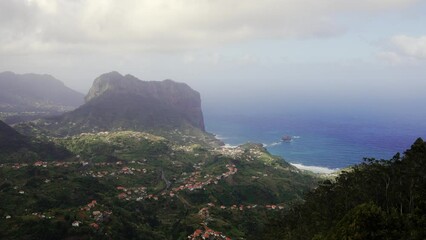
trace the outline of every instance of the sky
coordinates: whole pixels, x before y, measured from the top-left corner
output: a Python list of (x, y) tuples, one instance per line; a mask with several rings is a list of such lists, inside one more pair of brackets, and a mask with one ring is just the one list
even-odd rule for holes
[(18, 73), (33, 73), (50, 74), (64, 82), (68, 86), (83, 93), (87, 92), (95, 78), (104, 72), (117, 71), (123, 74), (131, 74), (143, 80), (159, 80), (170, 79), (186, 83), (201, 93), (205, 111), (221, 113), (251, 112), (256, 114), (280, 111), (320, 111), (335, 111), (380, 113), (410, 110), (410, 114), (417, 114), (426, 98), (426, 1), (414, 0), (169, 0), (104, 0), (100, 1), (78, 0), (0, 0), (0, 71), (12, 71)]

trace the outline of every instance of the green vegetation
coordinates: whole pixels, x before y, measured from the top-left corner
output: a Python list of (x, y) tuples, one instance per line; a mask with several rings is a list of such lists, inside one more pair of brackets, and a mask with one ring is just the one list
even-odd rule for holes
[(407, 239), (418, 240), (426, 238), (426, 180), (425, 176), (426, 170), (426, 144), (420, 137), (405, 154), (401, 157), (399, 153), (389, 160), (366, 159), (364, 163), (353, 167), (351, 171), (342, 172), (334, 181), (327, 180), (322, 182), (319, 187), (305, 197), (305, 203), (296, 206), (290, 211), (278, 218), (270, 226), (268, 239), (301, 239), (330, 240), (351, 239), (355, 240), (368, 239)]
[(71, 155), (66, 149), (56, 146), (53, 142), (40, 141), (40, 140), (22, 135), (6, 124), (0, 121), (0, 163), (11, 162), (17, 163), (28, 162), (32, 162), (36, 160), (43, 159), (47, 161), (68, 159)]
[(87, 159), (91, 160), (95, 159), (104, 161), (109, 158), (113, 157), (118, 158), (124, 158), (130, 160), (137, 160), (141, 158), (163, 153), (168, 154), (168, 147), (164, 138), (145, 133), (126, 131), (122, 132), (102, 132), (94, 134), (81, 134), (76, 136), (64, 138), (59, 138), (55, 139), (56, 143), (63, 146), (75, 154)]
[(332, 179), (317, 178), (294, 167), (280, 158), (272, 155), (260, 144), (248, 143), (235, 148), (224, 147), (211, 136), (193, 128), (186, 131), (181, 129), (146, 132), (124, 131), (85, 133), (63, 138), (52, 138), (38, 131), (38, 139), (26, 137), (0, 121), (0, 200), (0, 238), (5, 239), (187, 239), (193, 232), (216, 231), (233, 239), (335, 240), (346, 239), (426, 239), (426, 181), (424, 177), (426, 169), (426, 144), (419, 138), (404, 155), (397, 154), (390, 160), (366, 159), (364, 163), (341, 171)]
[[(11, 239), (185, 239), (197, 229), (201, 229), (206, 226), (233, 238), (260, 239), (268, 222), (277, 217), (292, 204), (301, 201), (303, 195), (315, 186), (317, 179), (303, 174), (280, 158), (270, 155), (261, 145), (249, 144), (234, 148), (221, 147), (217, 144), (208, 145), (204, 138), (186, 136), (190, 141), (174, 141), (182, 131), (170, 132), (171, 139), (141, 132), (129, 131), (87, 133), (65, 138), (43, 138), (54, 142), (57, 148), (66, 148), (74, 157), (63, 160), (49, 161), (41, 157), (24, 163), (9, 159), (0, 165), (0, 198), (3, 202), (0, 206), (0, 238)], [(90, 205), (96, 199), (96, 204)]]

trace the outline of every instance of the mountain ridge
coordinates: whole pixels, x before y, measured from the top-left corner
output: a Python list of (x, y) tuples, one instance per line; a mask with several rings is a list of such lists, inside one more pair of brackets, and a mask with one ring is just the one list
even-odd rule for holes
[(17, 74), (10, 71), (0, 73), (0, 119), (9, 124), (13, 124), (21, 122), (29, 121), (48, 116), (57, 115), (74, 109), (84, 103), (83, 99), (84, 95), (68, 87), (61, 81), (48, 74), (36, 74), (32, 73), (22, 74)]
[[(0, 99), (1, 101), (0, 110), (27, 110), (53, 110), (60, 111), (62, 107), (66, 110), (77, 107), (83, 103), (82, 94), (66, 86), (64, 83), (50, 75), (46, 74), (35, 74), (31, 73), (23, 74), (17, 74), (10, 71), (0, 73)], [(8, 107), (4, 105), (10, 105)]]
[(43, 158), (46, 160), (51, 160), (58, 159), (62, 160), (70, 157), (72, 155), (66, 149), (56, 146), (53, 142), (44, 141), (23, 135), (18, 132), (10, 126), (0, 120), (0, 163), (9, 162), (13, 162), (17, 163), (22, 162), (31, 162), (37, 159)]
[(80, 133), (110, 131), (121, 131), (126, 130), (148, 132), (165, 136), (177, 135), (173, 137), (179, 140), (183, 139), (180, 135), (186, 135), (190, 138), (204, 138), (208, 143), (216, 139), (205, 131), (204, 120), (202, 111), (200, 94), (184, 83), (178, 83), (171, 80), (157, 81), (142, 81), (131, 75), (124, 76), (117, 72), (109, 72), (101, 75), (95, 79), (91, 88), (85, 98), (85, 103), (76, 109), (58, 116), (54, 116), (15, 126), (20, 132), (29, 135), (36, 135), (42, 132), (49, 136), (72, 136)]
[(129, 74), (124, 76), (117, 72), (113, 71), (102, 75), (95, 79), (91, 88), (85, 98), (86, 103), (87, 103), (106, 94), (121, 95), (133, 95), (146, 98), (147, 101), (159, 101), (165, 107), (171, 107), (170, 111), (175, 109), (185, 114), (182, 116), (193, 125), (204, 131), (205, 129), (203, 116), (201, 108), (201, 98), (199, 93), (191, 88), (186, 84), (173, 81), (169, 79), (161, 81), (143, 81)]

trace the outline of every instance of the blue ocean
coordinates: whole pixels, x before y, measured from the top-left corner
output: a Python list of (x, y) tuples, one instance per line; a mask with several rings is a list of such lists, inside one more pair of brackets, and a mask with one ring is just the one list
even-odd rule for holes
[[(237, 145), (247, 142), (263, 143), (271, 153), (281, 156), (287, 161), (300, 166), (319, 171), (324, 170), (344, 168), (362, 162), (364, 157), (380, 159), (389, 159), (398, 152), (403, 153), (419, 137), (426, 138), (426, 124), (421, 120), (390, 118), (378, 118), (339, 116), (327, 117), (328, 116), (315, 117), (304, 115), (265, 116), (253, 116), (231, 115), (223, 116), (209, 115), (205, 117), (207, 131), (216, 134), (219, 139), (230, 145)], [(280, 141), (283, 136), (293, 136), (292, 141), (287, 142)]]

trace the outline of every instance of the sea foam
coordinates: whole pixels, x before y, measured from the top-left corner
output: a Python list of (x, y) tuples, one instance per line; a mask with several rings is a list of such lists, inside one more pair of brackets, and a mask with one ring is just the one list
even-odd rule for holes
[(302, 170), (307, 170), (315, 173), (326, 174), (330, 174), (339, 170), (341, 169), (335, 168), (333, 169), (324, 167), (316, 166), (309, 166), (297, 163), (289, 163), (292, 165)]

